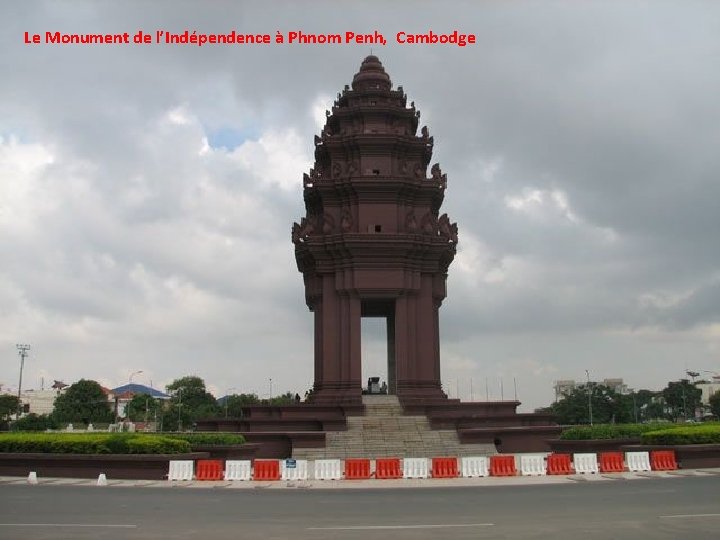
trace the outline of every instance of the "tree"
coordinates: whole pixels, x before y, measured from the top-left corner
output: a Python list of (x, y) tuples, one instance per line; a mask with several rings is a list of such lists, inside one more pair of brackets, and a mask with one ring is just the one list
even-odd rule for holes
[(709, 399), (710, 408), (711, 412), (716, 418), (720, 419), (720, 390), (711, 395)]
[(129, 419), (134, 422), (145, 422), (154, 419), (160, 408), (160, 401), (147, 394), (137, 394), (126, 404), (126, 414)]
[(183, 430), (191, 427), (198, 418), (218, 416), (220, 411), (214, 396), (207, 391), (203, 379), (196, 376), (184, 376), (165, 387), (172, 396), (163, 416), (163, 431), (178, 430)]
[(668, 413), (672, 420), (693, 418), (695, 415), (695, 410), (700, 406), (702, 391), (697, 388), (686, 379), (682, 379), (679, 381), (669, 382), (667, 387), (662, 392), (662, 394), (668, 409)]
[(60, 395), (56, 398), (52, 415), (54, 421), (59, 423), (76, 422), (85, 424), (92, 423), (104, 423), (113, 421), (113, 413), (107, 397), (102, 388), (96, 381), (82, 379), (70, 386), (65, 393)]
[(295, 396), (292, 392), (288, 391), (283, 394), (274, 397), (269, 400), (269, 404), (275, 406), (295, 404), (296, 403)]
[(650, 422), (660, 420), (667, 420), (667, 417), (663, 403), (659, 402), (652, 402), (647, 404), (642, 411), (642, 418), (644, 422)]
[(267, 405), (276, 406), (291, 405), (297, 403), (296, 395), (289, 391), (274, 397), (268, 400), (261, 400), (255, 393), (247, 394), (235, 394), (226, 396), (217, 400), (217, 402), (223, 416), (236, 418), (244, 416), (242, 408), (254, 405)]
[(592, 423), (623, 423), (633, 421), (632, 400), (631, 396), (621, 395), (609, 387), (597, 384), (590, 384), (590, 386), (582, 385), (577, 387), (551, 406), (551, 410), (557, 417), (560, 424), (585, 424), (590, 423), (590, 413), (589, 400), (592, 405)]
[(19, 398), (16, 396), (7, 394), (5, 395), (0, 395), (0, 424), (5, 424), (17, 413), (19, 406)]
[(664, 410), (664, 406), (660, 398), (662, 392), (642, 389), (630, 394), (633, 401), (633, 418), (636, 417), (638, 422), (649, 422), (667, 418)]
[(256, 394), (233, 394), (218, 400), (218, 405), (221, 407), (223, 416), (238, 418), (243, 416), (242, 408), (247, 406), (260, 404), (260, 400)]

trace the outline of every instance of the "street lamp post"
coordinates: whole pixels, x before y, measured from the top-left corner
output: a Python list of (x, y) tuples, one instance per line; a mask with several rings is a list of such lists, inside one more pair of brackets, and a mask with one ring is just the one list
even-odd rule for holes
[(25, 359), (28, 355), (28, 351), (31, 347), (27, 344), (16, 344), (17, 349), (21, 359), (20, 368), (19, 378), (18, 393), (18, 406), (16, 414), (16, 420), (19, 420), (22, 408), (21, 403), (22, 376), (23, 375), (24, 363)]
[(683, 385), (682, 387), (682, 381), (680, 381), (681, 387), (683, 406), (683, 420), (687, 422), (687, 407), (685, 389)]
[[(128, 385), (132, 385), (132, 379), (134, 375), (141, 374), (143, 373), (143, 370), (139, 370), (132, 372), (129, 376), (128, 381)], [(125, 410), (125, 417), (129, 417), (128, 403), (127, 405), (126, 403)], [(147, 415), (147, 410), (146, 411), (146, 417)], [(146, 409), (147, 409), (147, 405), (146, 404)], [(129, 388), (128, 391), (130, 391)]]
[(226, 390), (225, 399), (225, 418), (229, 417), (228, 416), (228, 409), (229, 403), (230, 391), (234, 391), (236, 389), (235, 387), (231, 387)]
[(638, 422), (638, 414), (636, 402), (636, 394), (635, 390), (633, 390), (632, 394), (633, 404), (633, 408), (634, 418), (636, 425)]
[(589, 421), (591, 426), (593, 425), (592, 402), (592, 391), (590, 379), (589, 370), (586, 369), (587, 380), (588, 388), (588, 401), (589, 417)]
[(132, 384), (132, 379), (134, 375), (141, 374), (143, 373), (143, 370), (139, 370), (133, 372), (129, 375), (128, 384)]
[(182, 400), (182, 388), (178, 388), (179, 401), (178, 404), (178, 432), (182, 432), (182, 418), (181, 414)]

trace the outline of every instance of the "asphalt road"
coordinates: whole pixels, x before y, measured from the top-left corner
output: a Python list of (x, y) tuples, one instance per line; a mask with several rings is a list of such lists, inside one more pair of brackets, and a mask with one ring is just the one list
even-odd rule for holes
[(409, 489), (322, 489), (302, 490), (161, 488), (42, 485), (0, 485), (0, 538), (17, 540), (66, 539), (209, 539), (424, 539), (629, 539), (708, 540), (720, 538), (720, 475), (691, 477), (543, 485)]

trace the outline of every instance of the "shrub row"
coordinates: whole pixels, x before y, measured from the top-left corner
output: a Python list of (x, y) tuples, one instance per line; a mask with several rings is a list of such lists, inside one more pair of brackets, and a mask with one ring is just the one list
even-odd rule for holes
[(191, 451), (191, 445), (187, 441), (169, 438), (160, 435), (140, 434), (131, 433), (127, 434), (98, 433), (76, 434), (54, 433), (9, 433), (0, 435), (0, 452), (21, 452), (89, 454), (142, 454), (185, 453)]
[(195, 432), (193, 433), (163, 434), (163, 436), (174, 439), (182, 440), (188, 442), (191, 446), (204, 445), (240, 445), (246, 442), (245, 437), (239, 434), (212, 432)]
[(671, 445), (702, 444), (720, 444), (720, 424), (704, 424), (696, 426), (681, 426), (662, 429), (652, 431), (642, 434), (642, 444)]
[(576, 426), (564, 429), (560, 436), (560, 440), (582, 440), (615, 439), (640, 438), (643, 433), (660, 429), (668, 424), (662, 424), (652, 423), (650, 424), (603, 424)]

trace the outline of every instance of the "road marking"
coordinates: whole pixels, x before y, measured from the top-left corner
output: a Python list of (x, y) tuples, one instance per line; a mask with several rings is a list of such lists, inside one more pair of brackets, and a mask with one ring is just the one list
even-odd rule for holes
[(0, 527), (73, 527), (118, 528), (137, 528), (138, 526), (134, 524), (87, 524), (65, 523), (0, 523)]
[(670, 515), (662, 515), (658, 517), (662, 518), (691, 518), (714, 517), (720, 517), (720, 513), (711, 513), (707, 514), (692, 514)]
[(474, 524), (430, 524), (408, 525), (387, 525), (365, 526), (348, 526), (326, 527), (310, 527), (305, 530), (385, 530), (408, 529), (427, 529), (448, 528), (471, 527), (485, 527), (494, 526), (494, 523), (476, 523)]

